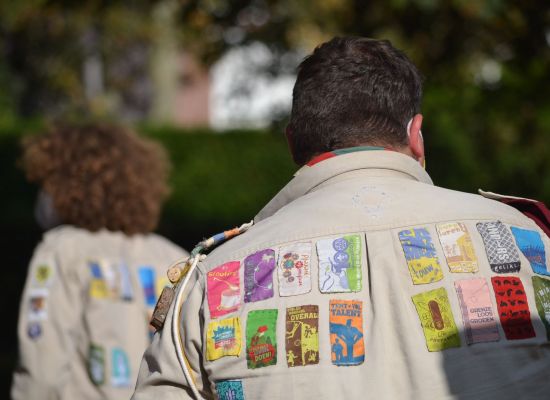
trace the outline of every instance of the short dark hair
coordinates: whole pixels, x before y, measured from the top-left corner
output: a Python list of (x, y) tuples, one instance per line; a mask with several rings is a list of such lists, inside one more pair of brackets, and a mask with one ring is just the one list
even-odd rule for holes
[(422, 92), (422, 77), (415, 66), (404, 53), (396, 49), (386, 40), (377, 40), (359, 37), (337, 37), (320, 45), (299, 66), (297, 80), (294, 87), (292, 110), (289, 128), (289, 138), (295, 162), (301, 165), (306, 163), (316, 155), (336, 149), (361, 145), (400, 146), (408, 143), (406, 128), (407, 122), (420, 111)]
[(29, 180), (39, 184), (44, 191), (52, 197), (55, 210), (63, 223), (94, 231), (104, 228), (113, 231), (121, 231), (127, 234), (146, 233), (153, 231), (157, 225), (163, 203), (169, 193), (168, 180), (170, 165), (166, 152), (159, 144), (147, 138), (136, 135), (130, 130), (120, 126), (87, 124), (79, 126), (75, 125), (57, 125), (39, 135), (24, 137), (21, 164)]

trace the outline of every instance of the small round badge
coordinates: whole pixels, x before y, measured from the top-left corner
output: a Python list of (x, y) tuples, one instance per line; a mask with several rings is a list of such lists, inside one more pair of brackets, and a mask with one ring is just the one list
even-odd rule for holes
[(34, 340), (41, 336), (42, 332), (42, 328), (40, 324), (35, 322), (36, 323), (31, 323), (28, 325), (28, 329), (27, 332), (29, 337)]

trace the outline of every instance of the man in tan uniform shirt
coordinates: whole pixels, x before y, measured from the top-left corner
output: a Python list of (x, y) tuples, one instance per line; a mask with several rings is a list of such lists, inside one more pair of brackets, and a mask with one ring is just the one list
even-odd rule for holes
[(23, 165), (30, 179), (39, 183), (42, 189), (38, 202), (37, 217), (46, 232), (31, 261), (21, 302), (18, 330), (19, 344), (19, 364), (13, 376), (12, 396), (13, 400), (110, 399), (128, 399), (134, 389), (140, 361), (153, 333), (149, 321), (158, 294), (167, 283), (166, 266), (188, 254), (166, 239), (151, 232), (157, 222), (161, 204), (166, 192), (167, 165), (161, 147), (116, 127), (83, 127), (62, 127), (29, 139), (24, 146)]
[(287, 136), (295, 161), (302, 166), (295, 176), (256, 216), (254, 227), (216, 249), (175, 286), (182, 297), (172, 303), (166, 323), (144, 355), (133, 400), (204, 398), (232, 399), (506, 399), (545, 398), (549, 396), (550, 275), (548, 253), (549, 240), (536, 224), (514, 209), (491, 199), (436, 187), (425, 171), (420, 109), (421, 81), (415, 66), (388, 42), (358, 38), (337, 38), (320, 46), (301, 64), (293, 96), (293, 108)]

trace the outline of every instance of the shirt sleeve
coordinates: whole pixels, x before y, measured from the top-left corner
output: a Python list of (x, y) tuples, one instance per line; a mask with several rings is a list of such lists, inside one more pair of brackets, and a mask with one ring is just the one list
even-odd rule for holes
[(188, 284), (183, 295), (183, 300), (180, 324), (179, 337), (174, 337), (172, 333), (172, 319), (178, 317), (174, 315), (175, 309), (175, 301), (173, 301), (167, 316), (163, 329), (156, 333), (152, 342), (143, 356), (135, 392), (131, 400), (186, 399), (195, 399), (189, 383), (186, 379), (176, 353), (175, 343), (181, 340), (183, 344), (185, 356), (194, 382), (202, 397), (209, 399), (213, 397), (206, 375), (202, 372), (202, 333), (201, 322), (203, 295), (203, 289), (199, 278), (200, 272), (195, 271)]
[(76, 344), (81, 323), (82, 305), (82, 294), (76, 267), (68, 259), (64, 260), (60, 253), (63, 249), (58, 249), (42, 242), (37, 248), (31, 261), (21, 301), (18, 326), (19, 359), (13, 378), (11, 395), (13, 400), (34, 399), (61, 399), (64, 388), (71, 380), (71, 362), (75, 361)]

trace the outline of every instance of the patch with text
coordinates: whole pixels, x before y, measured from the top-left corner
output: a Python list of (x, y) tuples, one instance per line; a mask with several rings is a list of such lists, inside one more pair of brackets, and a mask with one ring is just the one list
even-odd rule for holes
[(308, 293), (311, 291), (311, 271), (310, 267), (311, 249), (311, 243), (305, 242), (303, 243), (295, 243), (285, 246), (280, 247), (279, 252), (279, 256), (277, 272), (278, 272), (279, 292), (280, 296), (290, 296)]
[(488, 260), (492, 271), (496, 273), (502, 273), (519, 272), (520, 268), (520, 261), (518, 253), (511, 234), (507, 227), (499, 221), (490, 221), (492, 222), (477, 223), (476, 225), (479, 232), (482, 237), (485, 247)]
[(253, 369), (277, 364), (277, 350), (276, 329), (278, 309), (269, 309), (267, 310), (255, 310), (248, 313), (246, 330), (247, 352), (247, 368)]
[(404, 230), (399, 232), (399, 237), (407, 263), (412, 280), (414, 285), (421, 284), (426, 284), (440, 281), (443, 277), (443, 273), (436, 252), (435, 248), (430, 235), (426, 228), (415, 228)]
[(533, 276), (532, 279), (533, 287), (535, 296), (536, 308), (546, 330), (547, 338), (550, 342), (550, 280), (542, 278), (537, 276)]
[(241, 338), (242, 336), (239, 316), (233, 318), (229, 318), (218, 321), (211, 321), (208, 326), (206, 348), (207, 346), (207, 360), (213, 361), (225, 356), (239, 356), (241, 348)]
[(313, 364), (318, 364), (319, 360), (318, 316), (318, 305), (305, 305), (303, 306), (291, 307), (286, 309), (286, 328), (285, 335), (287, 364), (289, 367), (302, 366)]
[(518, 228), (512, 226), (511, 231), (515, 238), (517, 245), (530, 264), (533, 272), (543, 275), (550, 275), (550, 273), (547, 268), (545, 248), (539, 233), (535, 231)]
[(239, 273), (240, 261), (231, 261), (211, 270), (207, 274), (207, 290), (208, 304), (211, 318), (216, 318), (238, 310), (241, 303), (240, 280)]
[(411, 296), (418, 314), (425, 337), (427, 347), (430, 352), (440, 351), (449, 348), (461, 346), (460, 339), (457, 327), (455, 323), (448, 297), (445, 288), (440, 288)]
[(362, 302), (351, 300), (331, 300), (329, 304), (329, 324), (331, 351), (331, 360), (334, 365), (343, 366), (359, 365), (363, 363), (365, 358), (365, 349), (363, 337), (363, 331)]
[(449, 268), (452, 273), (474, 273), (478, 271), (478, 262), (475, 253), (471, 237), (465, 224), (452, 222), (454, 223), (441, 223), (436, 226), (438, 234)]
[(461, 309), (462, 317), (464, 323), (466, 340), (468, 344), (497, 341), (500, 339), (496, 319), (491, 302), (491, 298), (487, 281), (483, 278), (459, 280), (454, 283)]

